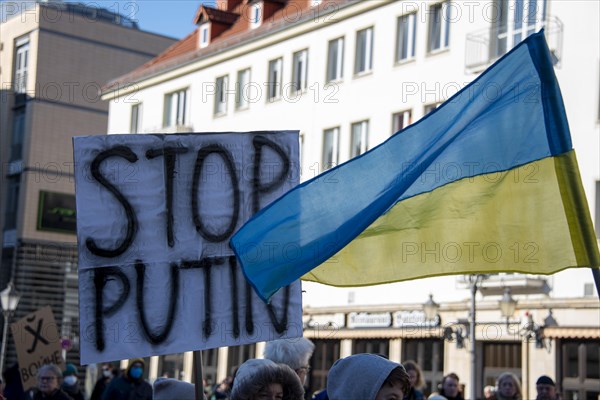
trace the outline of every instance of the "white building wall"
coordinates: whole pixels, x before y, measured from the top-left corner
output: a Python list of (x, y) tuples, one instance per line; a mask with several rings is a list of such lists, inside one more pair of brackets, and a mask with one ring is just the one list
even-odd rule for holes
[[(432, 2), (420, 1), (379, 1), (376, 8), (342, 20), (343, 10), (328, 18), (329, 24), (308, 22), (313, 30), (296, 37), (287, 37), (267, 47), (258, 48), (262, 39), (251, 44), (253, 50), (245, 53), (235, 48), (239, 54), (230, 59), (148, 87), (142, 82), (140, 90), (111, 101), (108, 133), (125, 133), (129, 131), (131, 105), (125, 99), (142, 101), (143, 105), (142, 132), (162, 132), (164, 94), (189, 86), (189, 125), (193, 131), (241, 131), (275, 129), (298, 129), (303, 136), (302, 181), (311, 178), (321, 171), (322, 137), (324, 129), (340, 126), (340, 163), (349, 159), (350, 124), (365, 119), (369, 119), (369, 149), (387, 139), (392, 132), (392, 113), (411, 108), (414, 122), (422, 116), (424, 105), (445, 100), (477, 75), (465, 72), (466, 34), (488, 28), (494, 7), (492, 2), (452, 2), (452, 11), (449, 49), (435, 54), (426, 54), (428, 10), (424, 8)], [(595, 203), (595, 186), (600, 177), (599, 77), (600, 65), (599, 2), (584, 1), (548, 0), (548, 15), (558, 17), (563, 23), (561, 60), (556, 71), (565, 101), (574, 145), (578, 155), (582, 178), (593, 218)], [(390, 301), (423, 302), (429, 292), (435, 292), (437, 301), (448, 301), (469, 297), (466, 291), (451, 290), (455, 285), (455, 277), (442, 277), (368, 288), (350, 289), (333, 288), (305, 282), (305, 303), (316, 306), (346, 304), (349, 290), (356, 292), (356, 304), (370, 304)], [(298, 100), (285, 97), (272, 103), (267, 103), (265, 85), (269, 60), (283, 57), (283, 86), (291, 81), (293, 52), (308, 48), (308, 88)], [(394, 65), (397, 17), (419, 6), (415, 60), (399, 65)], [(584, 283), (593, 283), (591, 272), (587, 269), (570, 269), (554, 275), (552, 296), (567, 297), (582, 297)], [(373, 72), (359, 77), (353, 77), (356, 31), (370, 26), (374, 27)], [(330, 86), (325, 85), (328, 41), (344, 35), (344, 76), (342, 81)], [(252, 93), (259, 98), (246, 110), (236, 111), (234, 89), (238, 71), (251, 66), (251, 79), (262, 90)], [(216, 78), (228, 74), (230, 91), (226, 115), (215, 117), (213, 92)], [(180, 70), (191, 70), (189, 65)], [(224, 58), (226, 53), (214, 56)]]

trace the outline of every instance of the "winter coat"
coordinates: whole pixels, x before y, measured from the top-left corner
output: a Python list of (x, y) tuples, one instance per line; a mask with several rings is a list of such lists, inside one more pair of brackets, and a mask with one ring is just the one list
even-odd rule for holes
[(385, 381), (391, 372), (400, 365), (378, 355), (372, 354), (356, 354), (345, 358), (337, 360), (329, 371), (327, 382), (327, 392), (330, 400), (352, 400), (356, 399), (365, 400), (375, 400), (377, 394)]
[(31, 399), (36, 400), (74, 400), (59, 388), (52, 393), (53, 394), (47, 395), (40, 391), (36, 391)]
[(424, 394), (420, 391), (414, 388), (411, 388), (409, 392), (404, 396), (403, 400), (425, 400), (425, 398)]
[(101, 400), (152, 400), (152, 388), (149, 383), (142, 379), (133, 379), (124, 374), (124, 375), (114, 378), (108, 386), (103, 395)]
[(82, 390), (78, 383), (74, 384), (76, 385), (69, 386), (63, 383), (60, 388), (69, 396), (74, 400), (85, 400), (85, 397)]
[(282, 364), (278, 364), (266, 359), (250, 359), (243, 363), (239, 368), (235, 376), (232, 387), (230, 400), (251, 400), (264, 388), (272, 383), (280, 383), (283, 389), (283, 400), (303, 400), (304, 396), (304, 390), (297, 374), (289, 366)]

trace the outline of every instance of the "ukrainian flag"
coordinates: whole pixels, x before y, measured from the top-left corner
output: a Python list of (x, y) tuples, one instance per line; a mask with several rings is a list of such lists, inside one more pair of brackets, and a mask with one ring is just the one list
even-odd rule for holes
[(266, 301), (280, 288), (299, 278), (337, 286), (362, 286), (452, 274), (507, 272), (550, 274), (571, 267), (598, 267), (600, 263), (598, 248), (572, 145), (564, 107), (543, 31), (527, 38), (439, 108), (415, 124), (399, 132), (379, 146), (298, 186), (254, 216), (231, 238), (231, 243), (246, 276), (261, 298)]

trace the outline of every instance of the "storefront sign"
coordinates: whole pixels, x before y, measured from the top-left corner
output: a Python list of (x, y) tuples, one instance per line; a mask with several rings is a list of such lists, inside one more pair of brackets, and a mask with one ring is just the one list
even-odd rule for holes
[(393, 314), (393, 327), (399, 328), (412, 327), (435, 327), (440, 326), (441, 322), (440, 316), (438, 315), (432, 320), (427, 320), (425, 313), (422, 311), (398, 311)]
[(353, 312), (348, 314), (348, 328), (383, 328), (390, 327), (392, 320), (391, 314), (389, 312), (383, 313), (369, 313), (365, 312), (357, 313)]

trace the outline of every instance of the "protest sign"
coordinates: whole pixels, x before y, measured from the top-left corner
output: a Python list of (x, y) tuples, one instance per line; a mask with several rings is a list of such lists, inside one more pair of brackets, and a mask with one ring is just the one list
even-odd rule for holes
[(36, 377), (39, 368), (45, 364), (55, 364), (63, 371), (65, 362), (62, 357), (61, 339), (58, 333), (57, 327), (51, 307), (47, 306), (28, 315), (11, 325), (11, 329), (15, 343), (19, 367), (19, 371), (24, 390), (27, 390), (37, 385)]
[[(268, 305), (260, 300), (247, 283), (229, 245), (229, 238), (248, 218), (298, 183), (298, 131), (222, 133), (171, 135), (118, 135), (79, 137), (74, 138), (80, 302), (81, 364), (245, 344), (302, 335), (301, 291), (299, 280), (280, 291)], [(289, 248), (291, 258), (295, 249)]]

